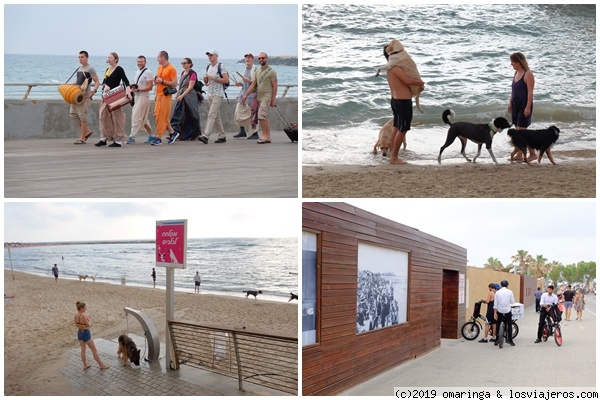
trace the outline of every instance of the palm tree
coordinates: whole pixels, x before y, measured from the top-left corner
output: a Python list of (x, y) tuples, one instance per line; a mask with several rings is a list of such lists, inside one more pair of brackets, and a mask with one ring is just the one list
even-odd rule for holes
[(511, 259), (516, 265), (518, 267), (516, 272), (514, 273), (519, 273), (523, 274), (527, 269), (528, 267), (532, 262), (532, 258), (528, 253), (527, 251), (523, 250), (518, 250), (516, 255), (512, 255)]
[(534, 275), (538, 278), (540, 278), (544, 276), (548, 271), (547, 266), (548, 266), (547, 261), (548, 260), (542, 256), (544, 255), (537, 255), (535, 259), (533, 261), (533, 267)]
[(504, 269), (503, 264), (496, 258), (490, 257), (484, 265), (484, 269), (485, 268), (491, 269), (495, 271), (500, 271)]

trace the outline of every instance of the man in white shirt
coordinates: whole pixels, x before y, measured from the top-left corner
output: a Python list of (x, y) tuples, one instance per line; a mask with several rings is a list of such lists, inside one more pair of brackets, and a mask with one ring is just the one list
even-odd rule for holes
[(546, 318), (551, 309), (553, 305), (558, 305), (558, 297), (553, 293), (554, 287), (552, 284), (547, 287), (547, 292), (542, 294), (540, 301), (540, 315), (538, 327), (537, 338), (534, 343), (540, 343), (541, 341), (542, 333)]
[(137, 59), (138, 70), (130, 91), (135, 93), (135, 103), (132, 110), (131, 132), (128, 138), (127, 144), (135, 144), (135, 136), (143, 127), (148, 134), (148, 138), (145, 143), (150, 143), (153, 138), (152, 135), (152, 129), (148, 120), (149, 114), (149, 93), (153, 87), (153, 82), (154, 78), (152, 73), (146, 66), (146, 56), (140, 55)]
[(494, 303), (494, 315), (497, 322), (497, 338), (495, 344), (496, 346), (498, 343), (498, 338), (500, 330), (500, 326), (502, 322), (505, 322), (506, 330), (506, 342), (512, 346), (516, 345), (514, 344), (512, 336), (512, 316), (511, 305), (515, 303), (514, 294), (508, 287), (508, 280), (501, 280), (501, 289), (495, 292)]

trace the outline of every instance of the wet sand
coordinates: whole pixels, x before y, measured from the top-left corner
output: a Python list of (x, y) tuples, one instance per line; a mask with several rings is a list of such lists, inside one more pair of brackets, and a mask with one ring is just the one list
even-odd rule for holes
[(557, 164), (553, 166), (545, 156), (540, 164), (535, 162), (530, 166), (524, 163), (503, 164), (497, 165), (490, 163), (462, 163), (451, 165), (411, 165), (347, 166), (343, 165), (315, 166), (302, 166), (302, 198), (392, 198), (396, 197), (417, 198), (596, 198), (596, 161), (594, 149), (569, 152), (552, 152)]

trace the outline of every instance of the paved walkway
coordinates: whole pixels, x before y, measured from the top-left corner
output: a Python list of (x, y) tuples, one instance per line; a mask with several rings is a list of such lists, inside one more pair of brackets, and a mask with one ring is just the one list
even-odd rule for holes
[[(4, 140), (4, 198), (198, 198), (217, 197), (240, 198), (298, 198), (298, 142), (291, 142), (283, 131), (272, 132), (272, 143), (259, 145), (254, 140), (234, 139), (229, 135), (227, 143), (215, 145), (216, 135), (205, 145), (199, 142), (177, 142), (172, 145), (153, 146), (146, 144), (125, 145), (121, 148), (96, 147), (92, 144), (99, 141), (96, 131), (86, 145), (73, 145), (73, 139)], [(141, 142), (146, 138), (139, 135)]]
[[(477, 343), (482, 334), (474, 341), (468, 341), (462, 338), (455, 340), (443, 339), (440, 348), (411, 361), (406, 362), (339, 394), (344, 396), (367, 395), (392, 395), (394, 387), (430, 388), (437, 387), (508, 387), (512, 388), (596, 387), (596, 306), (595, 296), (588, 294), (586, 309), (583, 314), (583, 320), (577, 322), (574, 309), (570, 321), (562, 320), (563, 345), (558, 347), (551, 336), (547, 342), (535, 344), (539, 316), (533, 306), (525, 310), (525, 318), (518, 320), (520, 332), (514, 341), (516, 346), (505, 346), (502, 350), (490, 343)], [(545, 377), (541, 370), (549, 370), (556, 371), (550, 376)]]
[[(166, 369), (164, 354), (164, 344), (161, 344), (161, 359), (155, 363), (140, 362), (140, 367), (128, 365), (123, 367), (120, 360), (117, 356), (117, 338), (111, 341), (95, 337), (94, 341), (98, 349), (99, 355), (103, 362), (111, 366), (108, 370), (100, 370), (95, 362), (89, 349), (87, 351), (87, 361), (92, 367), (83, 372), (79, 346), (70, 352), (66, 367), (60, 373), (71, 383), (73, 393), (77, 395), (103, 396), (107, 395), (116, 396), (193, 396), (288, 396), (288, 394), (248, 383), (244, 383), (244, 391), (238, 391), (238, 381), (228, 377), (194, 368), (183, 366), (177, 371)], [(144, 343), (144, 337), (130, 335), (136, 343)], [(139, 345), (143, 355), (143, 347)]]

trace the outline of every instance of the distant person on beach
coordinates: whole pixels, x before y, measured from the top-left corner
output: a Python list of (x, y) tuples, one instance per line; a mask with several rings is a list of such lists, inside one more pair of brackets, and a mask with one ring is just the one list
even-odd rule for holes
[(268, 58), (266, 52), (261, 52), (258, 56), (258, 61), (261, 66), (256, 75), (256, 79), (253, 81), (245, 95), (242, 97), (242, 101), (246, 101), (250, 94), (255, 91), (259, 103), (258, 114), (258, 118), (261, 129), (261, 138), (256, 143), (263, 144), (271, 143), (271, 137), (270, 124), (268, 118), (268, 114), (269, 108), (276, 107), (276, 98), (278, 86), (276, 71), (271, 68), (268, 64)]
[[(517, 130), (527, 129), (531, 125), (533, 108), (533, 94), (535, 83), (535, 79), (533, 74), (530, 70), (525, 55), (519, 52), (511, 53), (510, 60), (511, 64), (515, 71), (512, 82), (512, 90), (508, 108), (508, 112), (512, 114), (512, 123)], [(530, 161), (535, 160), (537, 156), (534, 148), (528, 147), (530, 156), (526, 159)], [(521, 160), (526, 156), (522, 155)]]
[(229, 82), (229, 75), (222, 63), (218, 62), (219, 53), (215, 50), (206, 52), (210, 64), (206, 67), (206, 72), (203, 78), (204, 84), (208, 87), (206, 88), (208, 99), (209, 108), (207, 120), (203, 134), (198, 137), (199, 142), (207, 144), (214, 127), (217, 133), (217, 139), (214, 143), (226, 143), (226, 137), (222, 122), (220, 111), (221, 104), (223, 99), (226, 95), (223, 85)]
[(103, 363), (99, 358), (95, 344), (93, 340), (90, 328), (91, 326), (91, 317), (85, 314), (87, 307), (85, 303), (78, 301), (76, 303), (77, 313), (74, 318), (74, 322), (78, 329), (77, 337), (81, 347), (81, 357), (84, 370), (86, 370), (92, 366), (88, 365), (86, 359), (86, 345), (89, 347), (95, 360), (101, 369), (106, 369), (110, 367)]
[(59, 273), (59, 268), (58, 270), (57, 264), (54, 264), (53, 269), (52, 267), (52, 272), (55, 278), (55, 283), (57, 282)]
[(177, 72), (174, 66), (169, 63), (169, 55), (165, 50), (159, 52), (157, 56), (158, 66), (157, 74), (154, 79), (154, 83), (156, 84), (154, 113), (156, 126), (156, 136), (150, 145), (162, 145), (162, 137), (167, 130), (172, 134), (173, 130), (170, 126), (169, 122), (172, 104), (172, 94), (165, 94), (164, 89), (174, 89), (177, 85)]
[[(256, 98), (256, 94), (252, 93), (247, 97), (245, 101), (242, 100), (256, 76), (257, 68), (254, 64), (254, 57), (252, 53), (248, 53), (244, 55), (246, 66), (241, 82), (236, 82), (236, 86), (241, 86), (241, 89), (237, 99), (237, 103), (234, 115), (234, 121), (240, 128), (240, 132), (232, 137), (237, 138), (258, 139), (258, 132), (256, 123), (253, 124), (251, 121), (253, 113), (255, 114), (258, 110), (254, 111), (252, 105)], [(251, 134), (251, 130), (257, 130)], [(258, 104), (256, 100), (256, 107)]]
[[(100, 106), (99, 115), (99, 120), (101, 139), (95, 146), (99, 147), (107, 145), (108, 139), (114, 142), (107, 147), (121, 147), (125, 140), (125, 115), (124, 108), (122, 107), (111, 112), (109, 111), (107, 103), (102, 102)], [(118, 65), (119, 57), (116, 52), (110, 52), (107, 57), (107, 62), (109, 66), (105, 72), (102, 84), (104, 93), (116, 88), (123, 83), (126, 85), (127, 96), (131, 101), (130, 84), (123, 68)]]
[(132, 110), (131, 123), (131, 131), (127, 141), (128, 144), (134, 144), (136, 135), (142, 128), (148, 133), (148, 137), (145, 143), (149, 143), (153, 140), (152, 129), (148, 120), (150, 103), (149, 98), (149, 94), (153, 87), (153, 74), (146, 66), (146, 56), (140, 55), (137, 59), (138, 70), (131, 86), (131, 92), (135, 93), (135, 102)]
[[(79, 51), (79, 61), (81, 65), (77, 71), (76, 84), (80, 86), (87, 80), (88, 84), (85, 91), (84, 101), (79, 105), (71, 104), (70, 109), (70, 117), (80, 128), (80, 138), (73, 143), (75, 144), (85, 144), (87, 139), (92, 135), (92, 132), (88, 125), (87, 119), (89, 109), (93, 95), (99, 90), (100, 84), (96, 71), (92, 66), (88, 64), (89, 56), (88, 51)], [(90, 80), (93, 80), (94, 84), (94, 89), (91, 89)]]
[(199, 274), (199, 272), (198, 271), (194, 277), (195, 285), (195, 293), (200, 293), (201, 278)]
[[(387, 73), (387, 78), (391, 93), (391, 105), (393, 113), (394, 123), (394, 131), (391, 138), (392, 150), (390, 160), (390, 164), (407, 164), (406, 161), (399, 159), (398, 154), (402, 143), (408, 130), (410, 130), (413, 116), (413, 105), (412, 100), (413, 94), (409, 86), (414, 85), (419, 86), (419, 91), (424, 91), (424, 82), (420, 79), (413, 79), (409, 77), (403, 69), (398, 66), (393, 66)], [(390, 56), (384, 51), (384, 55), (388, 61)]]
[(153, 286), (155, 289), (156, 281), (156, 273), (155, 268), (152, 268), (152, 272), (151, 276), (153, 280), (154, 286)]

